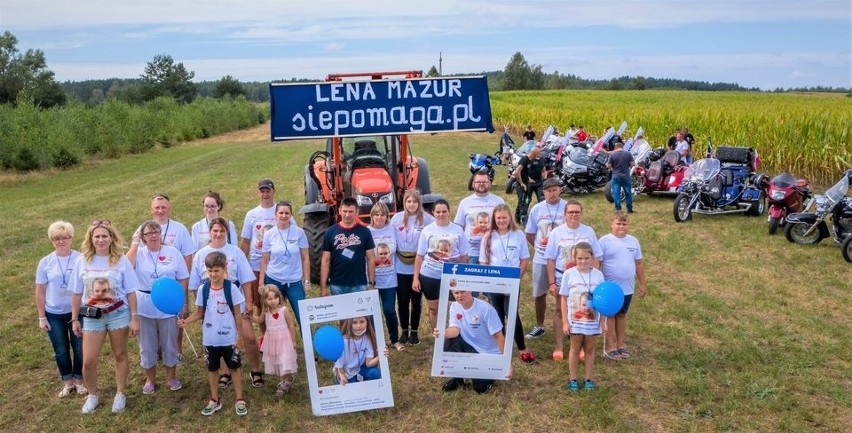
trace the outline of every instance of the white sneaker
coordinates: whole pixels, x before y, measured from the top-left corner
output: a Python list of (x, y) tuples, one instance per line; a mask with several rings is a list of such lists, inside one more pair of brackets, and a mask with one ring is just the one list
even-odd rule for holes
[(99, 403), (97, 395), (89, 394), (87, 397), (85, 402), (82, 408), (82, 413), (87, 414), (92, 413), (98, 405)]
[(126, 396), (122, 393), (117, 393), (114, 398), (114, 401), (112, 407), (112, 413), (119, 413), (125, 410), (126, 404)]

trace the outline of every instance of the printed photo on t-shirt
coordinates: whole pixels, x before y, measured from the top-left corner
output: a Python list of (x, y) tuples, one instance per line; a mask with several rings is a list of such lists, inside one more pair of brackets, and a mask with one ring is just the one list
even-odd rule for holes
[(256, 250), (261, 250), (263, 246), (263, 239), (266, 232), (275, 226), (275, 224), (267, 222), (256, 222), (253, 229), (253, 243)]
[(392, 259), (394, 251), (393, 243), (384, 242), (376, 243), (375, 257), (376, 255), (375, 264), (375, 268), (383, 268), (392, 266)]
[(86, 305), (102, 307), (110, 306), (118, 300), (117, 293), (115, 289), (116, 285), (111, 282), (106, 273), (99, 275), (92, 275), (84, 277), (84, 287), (83, 300)]
[(569, 308), (568, 312), (571, 319), (576, 322), (588, 322), (595, 323), (595, 311), (586, 305), (589, 299), (589, 291), (581, 291), (577, 290), (572, 292), (569, 296), (568, 307)]
[(554, 222), (549, 219), (540, 219), (537, 223), (536, 242), (542, 246), (542, 247), (546, 247), (548, 243), (548, 236), (555, 226)]
[(431, 258), (437, 261), (449, 261), (455, 248), (455, 243), (456, 239), (454, 237), (445, 235), (438, 235), (430, 237), (427, 255)]
[(471, 213), (466, 215), (467, 223), (471, 237), (480, 237), (485, 235), (490, 230), (490, 215), (486, 212), (481, 212), (477, 214)]

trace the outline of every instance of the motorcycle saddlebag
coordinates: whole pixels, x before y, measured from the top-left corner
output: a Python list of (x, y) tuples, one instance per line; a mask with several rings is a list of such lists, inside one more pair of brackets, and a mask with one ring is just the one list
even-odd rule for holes
[(754, 153), (752, 148), (746, 147), (736, 147), (720, 146), (716, 151), (716, 158), (722, 163), (748, 164), (750, 168), (753, 163)]
[(662, 176), (662, 161), (656, 161), (651, 163), (647, 172), (646, 179), (651, 182), (655, 183), (659, 182)]

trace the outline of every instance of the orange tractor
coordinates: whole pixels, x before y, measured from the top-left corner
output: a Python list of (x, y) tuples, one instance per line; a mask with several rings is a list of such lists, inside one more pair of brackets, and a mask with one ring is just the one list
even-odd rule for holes
[[(403, 209), (403, 196), (406, 191), (416, 188), (423, 195), (424, 209), (429, 209), (440, 196), (431, 193), (429, 171), (425, 160), (412, 154), (407, 134), (394, 135), (376, 135), (352, 137), (335, 137), (327, 139), (326, 149), (313, 153), (304, 169), (305, 195), (305, 206), (300, 209), (303, 219), (303, 228), (308, 238), (311, 266), (311, 282), (319, 283), (320, 264), (323, 240), (326, 229), (338, 220), (338, 205), (344, 197), (353, 197), (357, 200), (359, 219), (368, 223), (370, 210), (375, 203), (381, 202), (387, 205), (392, 215)], [(325, 81), (340, 81), (346, 78), (357, 78), (386, 79), (390, 77), (421, 78), (423, 72), (417, 71), (329, 75)]]

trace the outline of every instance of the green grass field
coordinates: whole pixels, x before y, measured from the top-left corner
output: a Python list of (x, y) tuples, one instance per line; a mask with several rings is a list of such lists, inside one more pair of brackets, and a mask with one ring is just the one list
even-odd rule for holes
[[(631, 231), (643, 243), (649, 295), (632, 303), (628, 341), (634, 357), (618, 363), (599, 359), (596, 370), (599, 390), (592, 394), (570, 395), (565, 389), (568, 364), (550, 362), (552, 330), (529, 345), (540, 359), (532, 366), (513, 359), (514, 377), (481, 397), (469, 390), (448, 394), (441, 393), (442, 380), (429, 377), (432, 337), (417, 346), (389, 354), (396, 406), (391, 409), (321, 418), (311, 415), (306, 378), (300, 376), (290, 394), (276, 399), (273, 383), (260, 390), (246, 386), (250, 416), (240, 419), (233, 412), (233, 390), (223, 392), (224, 411), (206, 419), (198, 413), (208, 398), (205, 365), (184, 348), (191, 361), (177, 371), (185, 389), (174, 393), (164, 389), (152, 396), (141, 395), (143, 380), (136, 341), (131, 339), (131, 369), (127, 411), (117, 416), (108, 412), (115, 381), (107, 348), (103, 351), (100, 371), (102, 404), (93, 416), (81, 416), (82, 398), (57, 399), (60, 386), (48, 338), (38, 331), (33, 295), (33, 278), (38, 259), (52, 251), (45, 229), (54, 220), (65, 219), (77, 226), (76, 247), (91, 219), (109, 219), (126, 236), (148, 216), (148, 199), (153, 192), (166, 192), (172, 199), (173, 217), (189, 225), (202, 217), (201, 198), (208, 189), (218, 190), (227, 201), (223, 214), (241, 223), (246, 210), (256, 205), (256, 181), (264, 176), (276, 180), (278, 199), (303, 200), (302, 168), (311, 152), (323, 146), (319, 141), (279, 143), (260, 141), (236, 142), (217, 140), (205, 143), (193, 143), (114, 160), (90, 162), (69, 171), (0, 178), (0, 263), (1, 358), (6, 375), (0, 386), (5, 401), (0, 410), (0, 431), (271, 431), (544, 431), (571, 430), (621, 432), (646, 431), (728, 431), (839, 432), (852, 426), (851, 268), (830, 239), (812, 248), (790, 244), (781, 236), (767, 236), (765, 219), (733, 215), (710, 217), (696, 215), (693, 222), (674, 224), (671, 198), (638, 196)], [(415, 152), (429, 160), (433, 191), (445, 194), (453, 206), (466, 194), (468, 152), (494, 152), (498, 134), (443, 134), (412, 137)], [(601, 235), (608, 231), (611, 208), (600, 193), (579, 197), (586, 207), (583, 220)], [(521, 312), (527, 330), (534, 322), (528, 278), (522, 283)], [(503, 185), (506, 169), (497, 167), (497, 194)], [(190, 331), (198, 347), (201, 332), (196, 327)], [(512, 207), (517, 199), (506, 195)], [(267, 135), (267, 125), (257, 137)]]

